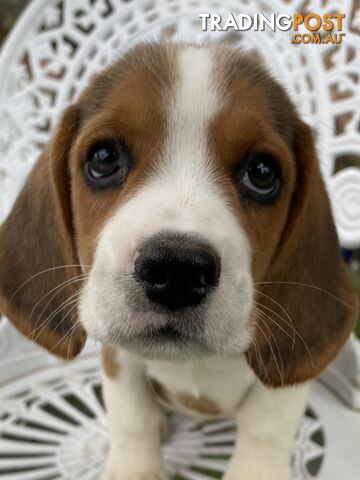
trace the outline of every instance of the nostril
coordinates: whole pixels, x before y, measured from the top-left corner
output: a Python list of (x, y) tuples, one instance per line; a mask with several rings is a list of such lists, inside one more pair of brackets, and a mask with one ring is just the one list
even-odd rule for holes
[(149, 283), (155, 285), (165, 285), (168, 281), (168, 274), (164, 264), (163, 263), (153, 259), (146, 256), (140, 255), (135, 263), (135, 275), (141, 280)]
[(206, 286), (207, 282), (206, 280), (206, 276), (204, 274), (200, 274), (198, 278), (198, 282), (200, 286)]

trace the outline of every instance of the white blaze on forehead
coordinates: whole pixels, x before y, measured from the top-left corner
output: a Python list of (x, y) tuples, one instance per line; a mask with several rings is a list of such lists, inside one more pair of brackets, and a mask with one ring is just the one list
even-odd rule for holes
[(174, 96), (168, 106), (168, 139), (164, 154), (165, 164), (163, 168), (167, 175), (170, 173), (168, 169), (171, 165), (171, 174), (185, 176), (188, 182), (191, 177), (194, 181), (203, 181), (209, 178), (211, 167), (209, 163), (208, 140), (208, 128), (211, 120), (220, 107), (221, 102), (216, 88), (214, 76), (214, 57), (211, 49), (191, 46), (179, 51), (177, 61), (177, 78)]
[(179, 76), (175, 98), (170, 119), (173, 123), (172, 127), (178, 128), (180, 126), (185, 129), (180, 132), (188, 138), (196, 139), (197, 129), (193, 128), (195, 125), (202, 130), (204, 130), (212, 116), (219, 109), (219, 101), (213, 73), (214, 64), (213, 52), (209, 49), (190, 47), (179, 52), (178, 63), (178, 72)]

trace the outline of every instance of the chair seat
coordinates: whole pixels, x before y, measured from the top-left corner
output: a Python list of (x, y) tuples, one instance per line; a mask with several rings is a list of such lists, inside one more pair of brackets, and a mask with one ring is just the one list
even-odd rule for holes
[[(9, 323), (3, 320), (0, 325), (0, 379), (7, 379), (0, 386), (0, 476), (6, 480), (41, 480), (45, 478), (98, 480), (108, 447), (107, 421), (102, 400), (98, 350), (99, 346), (89, 343), (78, 359), (71, 362), (62, 362), (50, 356), (38, 347), (19, 335)], [(293, 457), (293, 480), (337, 480), (342, 477), (348, 480), (357, 480), (360, 469), (360, 458), (357, 451), (360, 440), (360, 414), (346, 407), (339, 399), (320, 383), (315, 383), (312, 388), (307, 410), (298, 431)], [(223, 419), (212, 422), (198, 422), (180, 415), (168, 413), (170, 425), (169, 433), (163, 445), (163, 455), (166, 468), (172, 479), (201, 480), (220, 478), (225, 469), (234, 446), (235, 434), (234, 420)]]

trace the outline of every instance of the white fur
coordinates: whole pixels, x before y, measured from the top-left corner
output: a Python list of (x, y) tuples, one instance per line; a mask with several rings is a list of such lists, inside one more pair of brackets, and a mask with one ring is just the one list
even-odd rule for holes
[(145, 376), (142, 362), (126, 354), (121, 354), (121, 370), (119, 375), (113, 379), (103, 375), (103, 388), (107, 409), (110, 438), (110, 450), (102, 480), (165, 480), (161, 457), (160, 424), (160, 412)]
[(291, 480), (290, 462), (294, 444), (295, 435), (301, 418), (304, 412), (308, 393), (308, 384), (278, 389), (267, 388), (257, 380), (239, 409), (236, 416), (238, 435), (235, 451), (229, 465), (224, 480)]
[(240, 355), (232, 357), (216, 356), (204, 359), (200, 359), (190, 362), (181, 362), (147, 361), (147, 375), (153, 379), (156, 379), (160, 384), (165, 386), (166, 390), (171, 397), (172, 403), (176, 404), (178, 410), (188, 414), (194, 415), (196, 413), (183, 407), (177, 400), (177, 396), (183, 394), (190, 395), (196, 398), (205, 398), (215, 403), (221, 410), (221, 415), (224, 416), (234, 415), (242, 399), (250, 389), (255, 379), (255, 375), (248, 365), (244, 355)]

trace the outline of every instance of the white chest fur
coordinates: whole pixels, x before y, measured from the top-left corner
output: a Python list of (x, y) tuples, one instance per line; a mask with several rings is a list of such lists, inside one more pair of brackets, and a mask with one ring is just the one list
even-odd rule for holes
[(187, 413), (194, 413), (193, 409), (187, 408), (176, 400), (185, 396), (195, 399), (205, 399), (218, 407), (222, 415), (232, 414), (239, 405), (254, 381), (255, 377), (247, 363), (244, 355), (225, 358), (221, 357), (213, 357), (186, 363), (182, 363), (155, 361), (146, 362), (148, 376), (159, 383), (173, 399), (176, 406)]

